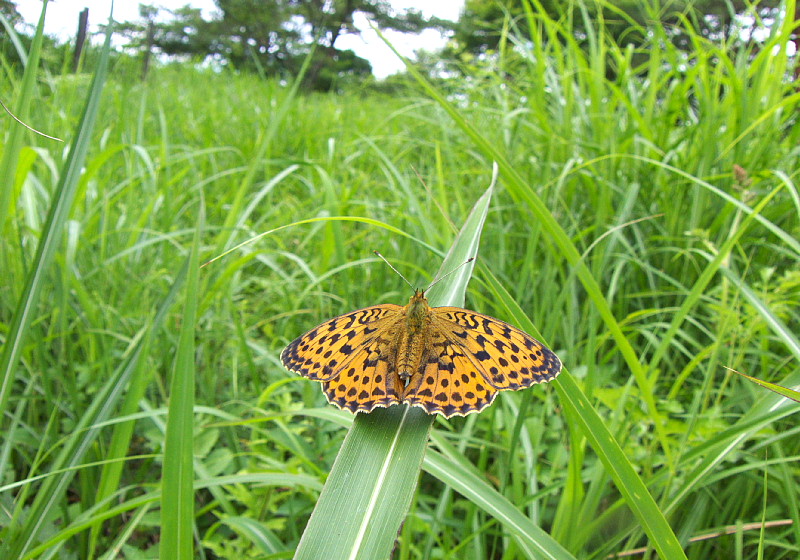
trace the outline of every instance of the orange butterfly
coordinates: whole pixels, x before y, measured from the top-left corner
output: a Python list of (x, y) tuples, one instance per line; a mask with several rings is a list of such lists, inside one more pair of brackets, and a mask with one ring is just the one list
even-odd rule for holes
[(354, 413), (404, 403), (420, 407), (430, 414), (439, 413), (448, 418), (478, 412), (490, 405), (500, 390), (517, 390), (552, 380), (560, 373), (562, 364), (554, 353), (528, 334), (500, 320), (458, 307), (430, 307), (422, 290), (416, 290), (407, 305), (383, 304), (354, 311), (331, 319), (296, 339), (283, 350), (280, 360), (288, 370), (322, 383), (322, 389), (330, 403)]

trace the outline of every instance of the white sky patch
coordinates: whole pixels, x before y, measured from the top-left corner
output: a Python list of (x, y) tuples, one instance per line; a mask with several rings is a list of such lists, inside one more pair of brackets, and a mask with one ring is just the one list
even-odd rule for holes
[[(75, 36), (78, 24), (78, 14), (88, 6), (90, 32), (97, 32), (100, 24), (107, 23), (111, 8), (111, 0), (57, 0), (48, 3), (45, 24), (45, 32), (64, 41)], [(337, 40), (336, 47), (340, 49), (352, 49), (357, 55), (370, 61), (375, 75), (380, 78), (402, 70), (403, 64), (380, 39), (363, 16), (357, 15), (354, 23), (362, 34), (345, 34)], [(386, 32), (387, 38), (403, 56), (412, 57), (417, 49), (435, 50), (444, 46), (447, 39), (434, 30), (428, 30), (418, 35)], [(419, 10), (426, 16), (436, 16), (443, 19), (457, 20), (465, 0), (392, 0), (391, 5), (399, 13), (410, 7)], [(152, 4), (173, 10), (188, 4), (195, 8), (200, 8), (206, 19), (217, 10), (213, 0), (150, 0)], [(138, 1), (118, 1), (114, 5), (114, 19), (119, 22), (139, 20)], [(18, 3), (18, 10), (26, 23), (35, 26), (40, 16), (42, 3), (34, 0), (26, 0)]]

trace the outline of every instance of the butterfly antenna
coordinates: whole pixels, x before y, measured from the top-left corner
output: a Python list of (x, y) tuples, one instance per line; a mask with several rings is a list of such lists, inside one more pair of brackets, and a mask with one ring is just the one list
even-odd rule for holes
[(373, 253), (383, 260), (392, 270), (396, 273), (413, 289), (415, 289), (413, 285), (390, 263), (384, 256), (377, 251), (373, 251)]
[(475, 260), (475, 257), (471, 257), (453, 269), (438, 278), (434, 279), (432, 283), (424, 290), (426, 292), (432, 288), (436, 284), (445, 278), (457, 271), (464, 266), (470, 263)]

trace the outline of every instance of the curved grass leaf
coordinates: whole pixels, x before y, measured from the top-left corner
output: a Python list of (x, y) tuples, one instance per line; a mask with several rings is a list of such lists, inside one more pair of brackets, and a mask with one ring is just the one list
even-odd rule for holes
[[(417, 408), (403, 405), (376, 410), (368, 414), (357, 414), (347, 435), (296, 551), (296, 559), (363, 559), (388, 558), (402, 522), (407, 514), (414, 492), (434, 417)], [(477, 202), (442, 264), (439, 274), (450, 272), (476, 254), (492, 193), (491, 186)], [(474, 263), (470, 263), (457, 269), (430, 290), (428, 296), (432, 306), (450, 305), (463, 306), (465, 291)]]
[[(457, 124), (487, 156), (498, 162), (501, 173), (510, 189), (525, 202), (555, 243), (563, 257), (571, 264), (612, 335), (641, 389), (642, 397), (652, 416), (658, 415), (655, 401), (642, 365), (635, 351), (623, 332), (601, 290), (570, 238), (541, 200), (531, 189), (522, 177), (505, 158), (499, 149), (485, 138), (411, 65), (407, 65), (407, 69), (435, 100), (444, 108)], [(565, 376), (566, 380), (554, 380), (564, 403), (575, 413), (585, 434), (598, 454), (656, 549), (663, 558), (686, 558), (681, 545), (643, 482), (624, 455), (619, 445), (573, 380)], [(654, 426), (665, 453), (669, 454), (668, 439), (661, 424), (656, 422)], [(530, 327), (529, 320), (519, 322), (523, 329)]]
[[(38, 305), (44, 283), (64, 234), (69, 213), (76, 193), (97, 117), (102, 91), (106, 80), (110, 48), (111, 30), (110, 24), (105, 42), (77, 130), (66, 160), (43, 227), (36, 253), (16, 308), (0, 358), (0, 417), (5, 417), (5, 410), (22, 347)], [(0, 555), (5, 558), (21, 558), (36, 541), (62, 499), (75, 472), (65, 472), (60, 476), (46, 479), (30, 505), (22, 512), (27, 490), (19, 497)], [(85, 434), (76, 429), (76, 434), (82, 434), (82, 439), (73, 439), (60, 454), (55, 467), (75, 465), (96, 436), (96, 429)], [(109, 411), (98, 398), (97, 404), (84, 414), (78, 427), (91, 425), (92, 415)]]
[[(642, 527), (654, 543), (658, 543), (660, 547), (674, 555), (661, 555), (666, 558), (685, 558), (683, 551), (664, 516), (642, 480), (616, 440), (588, 399), (568, 373), (565, 372), (551, 382), (558, 392), (560, 401), (577, 419), (583, 433), (590, 443), (625, 499), (625, 503), (638, 518)], [(497, 302), (504, 305), (516, 324), (529, 332), (536, 332), (536, 328), (494, 275), (487, 273), (487, 281), (495, 296)]]
[[(539, 527), (515, 505), (471, 469), (437, 452), (429, 451), (426, 455), (424, 463), (425, 470), (471, 501), (475, 505), (490, 515), (505, 527), (517, 541), (517, 545), (525, 552), (527, 557), (555, 560), (571, 560), (575, 557), (547, 533)], [(431, 438), (440, 449), (448, 446), (447, 439), (434, 432)]]

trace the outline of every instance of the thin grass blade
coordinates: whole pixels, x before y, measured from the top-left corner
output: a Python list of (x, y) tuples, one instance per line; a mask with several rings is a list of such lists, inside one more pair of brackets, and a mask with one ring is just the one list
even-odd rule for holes
[[(48, 219), (44, 226), (36, 257), (8, 331), (0, 358), (0, 418), (5, 418), (7, 404), (12, 384), (15, 378), (14, 372), (31, 318), (32, 309), (38, 301), (44, 270), (48, 269), (62, 232), (68, 211), (71, 206), (77, 184), (77, 177), (73, 177), (73, 182), (69, 185), (62, 176), (51, 206)], [(3, 151), (3, 156), (0, 162), (0, 234), (5, 228), (5, 223), (12, 200), (18, 161), (25, 127), (13, 125)], [(14, 113), (21, 119), (26, 119), (33, 95), (43, 37), (43, 31), (47, 1), (42, 6), (41, 16), (32, 43), (23, 78), (22, 89)], [(85, 158), (85, 148), (81, 156), (72, 152), (72, 157), (80, 157), (81, 164)], [(77, 147), (80, 137), (75, 140), (73, 148)], [(88, 127), (87, 136), (92, 127)]]
[[(558, 392), (560, 401), (578, 421), (582, 431), (624, 497), (626, 503), (637, 518), (661, 557), (666, 558), (686, 558), (684, 553), (669, 524), (642, 480), (616, 440), (588, 399), (566, 370), (551, 382)], [(494, 275), (487, 271), (486, 277), (498, 303), (503, 304), (514, 321), (524, 330), (536, 333), (535, 326)]]
[(199, 266), (199, 237), (203, 228), (202, 207), (191, 249), (182, 324), (170, 389), (162, 481), (161, 526), (160, 554), (162, 558), (193, 559), (194, 498), (193, 485), (194, 477), (193, 460), (194, 438), (195, 345), (194, 336), (196, 325)]
[(674, 315), (669, 327), (660, 338), (661, 342), (654, 352), (650, 364), (650, 371), (655, 371), (662, 359), (673, 342), (676, 334), (693, 307), (699, 302), (711, 280), (717, 273), (736, 245), (738, 241), (749, 228), (751, 224), (761, 213), (767, 205), (784, 186), (779, 185), (756, 205), (752, 212), (745, 217), (740, 225), (729, 237), (719, 249), (714, 257), (705, 268), (678, 310)]
[[(499, 522), (513, 535), (521, 549), (525, 551), (528, 557), (555, 560), (573, 560), (574, 556), (537, 525), (517, 507), (473, 471), (439, 453), (429, 451), (426, 455), (424, 465), (425, 470), (465, 497)], [(446, 438), (434, 433), (431, 438), (439, 448), (449, 445)]]
[[(411, 65), (407, 64), (407, 69), (427, 92), (431, 95), (485, 154), (498, 162), (500, 170), (510, 190), (523, 199), (555, 243), (561, 254), (572, 266), (617, 344), (640, 387), (647, 408), (653, 416), (657, 416), (657, 407), (644, 370), (636, 353), (613, 314), (597, 282), (567, 234), (541, 200), (531, 189), (498, 148), (485, 138)], [(660, 555), (666, 558), (686, 558), (677, 538), (642, 481), (638, 476), (619, 446), (573, 380), (568, 378), (560, 383), (555, 379), (556, 386), (566, 390), (559, 392), (565, 404), (571, 407), (580, 419), (583, 430), (621, 491)], [(665, 453), (669, 456), (668, 439), (662, 425), (657, 421), (654, 425)], [(527, 321), (518, 323), (524, 328), (533, 326)]]
[(745, 378), (758, 385), (796, 402), (800, 403), (800, 392), (784, 387), (780, 385), (761, 380), (738, 371), (727, 368), (731, 371)]
[[(644, 368), (631, 343), (625, 335), (601, 289), (573, 242), (538, 195), (530, 187), (528, 183), (505, 156), (502, 150), (482, 134), (410, 63), (404, 59), (408, 71), (423, 88), (448, 114), (456, 124), (475, 144), (484, 154), (498, 164), (499, 171), (512, 195), (522, 200), (540, 223), (542, 228), (554, 242), (552, 250), (557, 251), (557, 257), (566, 259), (583, 285), (601, 317), (609, 330), (641, 390), (642, 397), (649, 413), (654, 417), (658, 417), (658, 410)], [(669, 440), (661, 422), (655, 422), (654, 427), (660, 444), (669, 458), (671, 455)], [(388, 46), (401, 58), (389, 42), (384, 39)]]
[[(12, 194), (14, 190), (17, 165), (24, 135), (28, 132), (22, 125), (12, 125), (7, 139), (3, 148), (3, 154), (0, 163), (0, 233), (4, 229), (9, 210), (12, 204)], [(42, 6), (40, 18), (31, 45), (30, 51), (27, 57), (20, 51), (25, 67), (20, 94), (13, 111), (15, 116), (24, 122), (28, 119), (30, 104), (33, 98), (44, 34), (43, 31), (47, 5), (46, 0)], [(3, 18), (3, 23), (6, 28), (8, 36), (11, 37), (18, 49), (22, 49), (14, 28)]]

